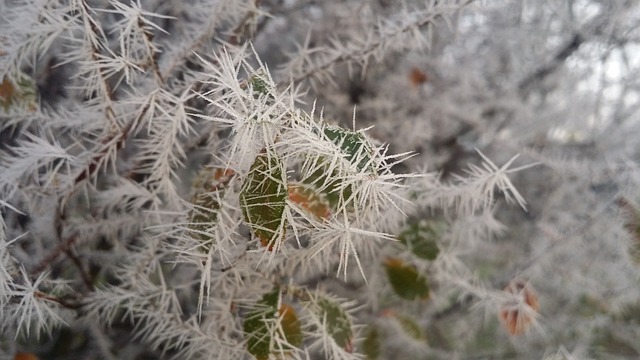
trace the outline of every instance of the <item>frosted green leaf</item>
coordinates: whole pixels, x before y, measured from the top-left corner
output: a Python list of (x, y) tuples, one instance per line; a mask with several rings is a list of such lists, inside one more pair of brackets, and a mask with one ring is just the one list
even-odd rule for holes
[(243, 328), (244, 333), (247, 340), (247, 350), (259, 360), (267, 360), (271, 351), (271, 345), (272, 333), (269, 325), (275, 321), (278, 308), (278, 303), (280, 295), (280, 288), (276, 288), (270, 292), (265, 294), (260, 301), (257, 302), (255, 306), (247, 315), (244, 321)]
[(263, 246), (268, 246), (271, 251), (279, 234), (284, 234), (285, 221), (282, 219), (288, 195), (287, 185), (282, 181), (284, 170), (282, 165), (276, 154), (268, 154), (264, 151), (257, 156), (243, 184), (240, 195), (240, 203), (243, 215), (245, 221), (259, 238)]
[(212, 236), (206, 233), (211, 224), (216, 222), (219, 205), (213, 194), (201, 194), (196, 197), (194, 204), (198, 207), (193, 209), (190, 214), (190, 222), (188, 226), (191, 231), (191, 236), (195, 239), (199, 240), (202, 244), (202, 248), (203, 252), (207, 253), (213, 239)]
[[(280, 298), (280, 289), (276, 287), (272, 291), (265, 294), (248, 313), (244, 320), (243, 329), (247, 343), (247, 350), (259, 360), (266, 360), (274, 351), (272, 344), (273, 336), (282, 337), (286, 340), (285, 349), (302, 346), (303, 340), (303, 335), (300, 321), (295, 310), (292, 306), (282, 303), (278, 309)], [(276, 332), (272, 330), (279, 324), (280, 331)]]
[(321, 193), (327, 201), (332, 209), (336, 209), (340, 207), (340, 200), (344, 201), (350, 198), (352, 194), (352, 189), (350, 185), (349, 186), (341, 187), (341, 180), (331, 178), (337, 176), (334, 174), (330, 174), (325, 167), (321, 167), (303, 181), (306, 184), (317, 187), (322, 187), (322, 191)]
[(401, 315), (397, 315), (396, 318), (398, 322), (402, 328), (404, 332), (412, 338), (419, 341), (424, 340), (424, 335), (422, 330), (418, 324), (411, 318), (407, 316)]
[(37, 106), (37, 87), (33, 79), (24, 75), (20, 74), (18, 81), (12, 81), (6, 75), (0, 82), (0, 105), (6, 113), (11, 106), (17, 106), (26, 110), (35, 111)]
[(282, 304), (279, 311), (280, 317), (281, 317), (280, 324), (284, 334), (284, 336), (288, 344), (297, 347), (301, 347), (303, 340), (303, 336), (300, 322), (296, 312), (294, 308), (287, 304)]
[(195, 195), (192, 200), (194, 207), (189, 214), (189, 223), (190, 235), (195, 239), (199, 240), (202, 244), (201, 250), (208, 253), (213, 237), (206, 232), (217, 220), (218, 211), (220, 207), (218, 200), (218, 196), (222, 196), (227, 183), (234, 174), (232, 170), (217, 169), (206, 169), (202, 170), (194, 182)]
[(412, 266), (404, 263), (398, 259), (391, 258), (385, 261), (386, 272), (392, 287), (398, 296), (407, 300), (424, 299), (429, 298), (429, 287), (425, 278), (418, 274), (417, 270)]
[(255, 75), (251, 77), (249, 81), (252, 86), (253, 93), (253, 97), (257, 99), (260, 95), (265, 95), (269, 94), (269, 86), (265, 80), (263, 79), (258, 75)]
[(409, 249), (413, 254), (422, 259), (429, 260), (435, 260), (439, 253), (439, 249), (437, 243), (440, 233), (439, 224), (433, 221), (423, 222), (410, 224), (408, 228), (403, 231), (398, 237), (399, 241)]
[(349, 131), (339, 127), (324, 127), (324, 133), (326, 137), (340, 147), (349, 161), (356, 164), (358, 170), (361, 171), (368, 165), (372, 168), (369, 170), (374, 170), (372, 164), (370, 164), (372, 151), (371, 147), (362, 133)]
[(352, 351), (352, 345), (353, 335), (350, 321), (344, 309), (337, 303), (325, 298), (319, 298), (316, 304), (319, 318), (323, 321), (326, 327), (326, 331), (330, 335), (337, 345), (350, 352)]
[(378, 330), (371, 325), (362, 344), (362, 350), (364, 354), (368, 360), (374, 360), (379, 357), (381, 352), (380, 347), (380, 338)]

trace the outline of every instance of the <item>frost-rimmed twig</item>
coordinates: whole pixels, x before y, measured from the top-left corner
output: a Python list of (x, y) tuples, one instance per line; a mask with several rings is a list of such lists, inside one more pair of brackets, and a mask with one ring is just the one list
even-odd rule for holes
[(334, 69), (338, 64), (347, 63), (350, 74), (354, 65), (360, 66), (364, 74), (369, 63), (378, 60), (391, 50), (401, 50), (406, 47), (429, 47), (431, 42), (431, 30), (427, 29), (425, 34), (423, 28), (429, 26), (435, 26), (437, 18), (441, 18), (448, 22), (450, 17), (466, 5), (443, 3), (432, 1), (422, 9), (411, 10), (405, 7), (397, 14), (389, 19), (382, 19), (371, 29), (365, 29), (360, 32), (361, 36), (355, 36), (347, 41), (336, 39), (330, 40), (330, 46), (309, 49), (309, 35), (300, 47), (298, 54), (291, 54), (291, 59), (287, 64), (283, 65), (279, 73), (291, 83), (296, 83), (307, 78), (316, 79), (322, 82), (331, 80)]

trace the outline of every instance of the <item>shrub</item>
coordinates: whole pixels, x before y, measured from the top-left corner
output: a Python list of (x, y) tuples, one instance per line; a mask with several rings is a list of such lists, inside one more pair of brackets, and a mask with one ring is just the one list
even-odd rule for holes
[[(634, 23), (632, 4), (575, 2), (549, 15), (552, 5), (507, 1), (481, 5), (471, 1), (392, 2), (386, 1), (142, 1), (33, 0), (1, 2), (0, 79), (0, 348), (8, 358), (68, 358), (349, 359), (487, 357), (571, 358), (599, 355), (638, 356), (634, 323), (637, 319), (637, 244), (636, 159), (624, 144), (637, 125), (631, 120), (638, 98), (634, 81), (606, 78), (611, 65), (602, 59), (602, 87), (585, 91), (577, 102), (601, 101), (601, 109), (565, 105), (588, 72), (579, 56), (592, 56), (587, 48), (613, 42), (629, 75), (637, 65), (624, 59)], [(605, 149), (603, 156), (587, 161), (581, 150)], [(567, 114), (567, 121), (551, 129), (546, 125)], [(610, 121), (583, 120), (595, 114), (615, 119)], [(552, 34), (535, 34), (549, 22)]]

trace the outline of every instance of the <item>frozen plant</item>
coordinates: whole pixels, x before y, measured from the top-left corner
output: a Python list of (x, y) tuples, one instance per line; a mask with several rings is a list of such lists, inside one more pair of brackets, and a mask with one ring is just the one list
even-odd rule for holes
[[(625, 53), (634, 41), (635, 5), (624, 1), (531, 2), (527, 1), (399, 1), (207, 0), (173, 1), (0, 0), (0, 358), (45, 358), (131, 359), (144, 358), (233, 359), (403, 359), (595, 357), (623, 343), (619, 357), (633, 356), (637, 300), (638, 209), (636, 148), (624, 142), (636, 128), (637, 83), (610, 78), (609, 54), (598, 63), (603, 69), (599, 80), (582, 67), (604, 43)], [(607, 150), (591, 163), (571, 148)], [(620, 55), (629, 75), (640, 65)], [(567, 104), (577, 92), (581, 108)]]

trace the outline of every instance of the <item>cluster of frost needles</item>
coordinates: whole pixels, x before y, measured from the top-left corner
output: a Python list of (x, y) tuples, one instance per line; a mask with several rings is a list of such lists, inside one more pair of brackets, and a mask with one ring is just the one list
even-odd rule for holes
[(442, 359), (503, 358), (544, 359), (637, 358), (640, 314), (640, 169), (638, 159), (640, 84), (636, 80), (640, 10), (634, 1), (412, 0), (144, 0), (0, 0), (0, 360), (49, 359)]

